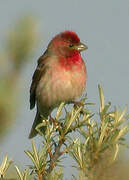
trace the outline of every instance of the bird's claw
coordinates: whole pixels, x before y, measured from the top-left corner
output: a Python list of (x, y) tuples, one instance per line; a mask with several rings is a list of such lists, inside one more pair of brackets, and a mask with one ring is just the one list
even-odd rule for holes
[(74, 101), (69, 102), (75, 105), (73, 106), (83, 106), (84, 104), (82, 102)]
[(50, 115), (50, 119), (49, 119), (52, 125), (52, 122), (54, 126), (56, 127), (60, 127), (60, 125), (62, 124), (57, 121)]

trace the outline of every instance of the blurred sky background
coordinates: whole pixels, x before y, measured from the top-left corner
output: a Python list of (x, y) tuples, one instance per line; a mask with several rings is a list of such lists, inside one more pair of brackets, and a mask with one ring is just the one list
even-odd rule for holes
[[(93, 111), (98, 112), (99, 99), (98, 92), (98, 84), (102, 85), (104, 92), (107, 101), (111, 101), (113, 106), (116, 106), (122, 109), (126, 103), (129, 107), (129, 0), (93, 0), (40, 0), (35, 1), (25, 0), (19, 1), (15, 0), (0, 0), (0, 49), (2, 49), (7, 34), (19, 18), (27, 14), (35, 17), (38, 21), (38, 30), (41, 35), (39, 41), (39, 46), (35, 50), (36, 52), (31, 60), (22, 71), (20, 77), (22, 85), (20, 101), (23, 98), (23, 103), (17, 116), (16, 124), (8, 135), (0, 145), (0, 154), (2, 157), (6, 153), (17, 163), (28, 165), (30, 162), (23, 151), (31, 148), (31, 141), (27, 138), (35, 115), (35, 110), (31, 111), (29, 109), (29, 90), (32, 76), (36, 66), (38, 57), (44, 52), (49, 42), (54, 35), (65, 30), (73, 30), (78, 34), (82, 42), (88, 44), (88, 50), (82, 53), (83, 59), (86, 61), (88, 77), (86, 91), (88, 96), (88, 100), (96, 103)], [(66, 160), (67, 169), (68, 171), (71, 164), (70, 160)], [(72, 172), (67, 171), (67, 176)], [(34, 139), (38, 141), (38, 137)]]

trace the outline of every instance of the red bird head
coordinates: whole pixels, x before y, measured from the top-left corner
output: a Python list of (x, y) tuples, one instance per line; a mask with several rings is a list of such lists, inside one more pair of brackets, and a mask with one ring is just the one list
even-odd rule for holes
[(81, 43), (79, 38), (75, 32), (69, 31), (65, 31), (63, 32), (62, 32), (54, 37), (48, 46), (48, 50), (50, 50), (52, 54), (58, 55), (62, 56), (67, 57), (73, 56), (74, 54), (78, 54), (82, 51), (87, 49), (88, 47), (82, 43)]

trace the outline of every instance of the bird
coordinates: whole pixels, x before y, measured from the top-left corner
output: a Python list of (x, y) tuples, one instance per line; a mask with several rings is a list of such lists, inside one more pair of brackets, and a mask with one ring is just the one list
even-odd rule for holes
[(79, 37), (75, 32), (68, 30), (63, 31), (65, 32), (61, 32), (54, 37), (52, 39), (43, 55), (38, 59), (37, 63), (37, 67), (34, 73), (32, 78), (32, 82), (30, 88), (30, 109), (33, 109), (36, 105), (37, 111), (29, 136), (30, 139), (34, 137), (38, 134), (37, 130), (35, 129), (38, 124), (42, 122), (42, 116), (46, 118), (50, 115), (53, 109), (59, 106), (62, 101), (68, 103), (74, 101), (82, 95), (84, 91), (86, 86), (87, 76), (86, 66), (82, 58), (80, 52), (89, 48), (81, 42)]

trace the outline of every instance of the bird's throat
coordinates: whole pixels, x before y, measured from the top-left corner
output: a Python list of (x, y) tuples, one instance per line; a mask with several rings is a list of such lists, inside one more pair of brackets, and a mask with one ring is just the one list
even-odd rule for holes
[(59, 58), (59, 62), (62, 68), (64, 68), (66, 70), (71, 70), (74, 68), (72, 67), (78, 66), (78, 69), (80, 67), (81, 69), (80, 65), (81, 66), (83, 62), (81, 57), (80, 53), (75, 53), (77, 54), (73, 54), (72, 56), (65, 57), (61, 57)]

